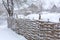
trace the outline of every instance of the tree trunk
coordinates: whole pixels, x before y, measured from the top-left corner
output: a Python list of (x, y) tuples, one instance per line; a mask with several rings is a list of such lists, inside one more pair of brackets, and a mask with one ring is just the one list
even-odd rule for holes
[(10, 16), (7, 18), (8, 28), (11, 28), (13, 24), (13, 17)]

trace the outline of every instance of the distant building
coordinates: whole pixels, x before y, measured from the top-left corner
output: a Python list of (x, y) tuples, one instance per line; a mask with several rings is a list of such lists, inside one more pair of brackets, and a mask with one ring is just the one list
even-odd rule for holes
[(39, 9), (36, 5), (32, 4), (27, 8), (34, 13), (35, 11), (35, 13), (38, 12)]
[(55, 12), (60, 13), (60, 7), (58, 7), (54, 4), (50, 10), (50, 12)]
[(56, 12), (57, 10), (57, 6), (54, 4), (50, 11), (52, 12)]

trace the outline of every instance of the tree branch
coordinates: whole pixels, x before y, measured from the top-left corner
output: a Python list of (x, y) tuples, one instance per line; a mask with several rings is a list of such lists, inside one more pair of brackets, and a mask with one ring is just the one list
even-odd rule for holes
[(2, 2), (3, 4), (6, 9), (7, 11), (8, 9), (7, 8), (7, 4), (2, 0)]

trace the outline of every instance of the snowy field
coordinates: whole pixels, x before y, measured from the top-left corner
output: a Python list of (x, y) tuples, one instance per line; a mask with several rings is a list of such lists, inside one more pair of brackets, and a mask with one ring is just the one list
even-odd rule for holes
[(22, 36), (17, 34), (13, 31), (10, 29), (6, 28), (4, 29), (0, 29), (0, 40), (28, 40), (26, 39)]
[[(46, 12), (42, 12), (41, 16), (41, 20), (48, 21), (49, 18), (49, 21), (54, 22), (59, 22), (60, 14), (60, 13), (52, 13)], [(18, 18), (26, 19), (35, 20), (39, 20), (39, 14), (31, 14), (26, 16), (22, 15), (24, 16), (20, 15), (19, 14)]]
[(59, 22), (60, 14), (58, 13), (45, 13), (47, 14), (42, 14), (42, 17), (40, 17), (44, 20), (48, 21), (49, 18), (49, 21), (54, 22)]

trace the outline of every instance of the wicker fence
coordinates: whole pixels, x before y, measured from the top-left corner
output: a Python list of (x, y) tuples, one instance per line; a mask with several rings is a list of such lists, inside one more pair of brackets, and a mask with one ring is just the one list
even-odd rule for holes
[(37, 21), (25, 20), (20, 19), (16, 20), (16, 22), (14, 23), (14, 27), (11, 28), (17, 33), (24, 36), (29, 40), (60, 40), (60, 30), (59, 23), (46, 22), (42, 21)]

